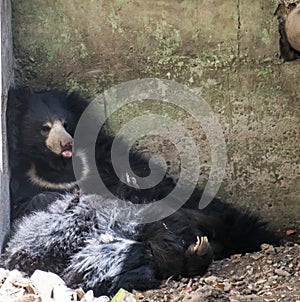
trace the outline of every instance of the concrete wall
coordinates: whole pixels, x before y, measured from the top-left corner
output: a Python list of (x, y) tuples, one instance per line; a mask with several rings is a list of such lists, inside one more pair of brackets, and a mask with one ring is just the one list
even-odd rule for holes
[[(231, 202), (258, 211), (278, 229), (299, 228), (300, 214), (299, 109), (299, 61), (284, 63), (279, 60), (279, 46), (278, 23), (274, 13), (278, 4), (277, 0), (210, 0), (161, 0), (157, 1), (131, 0), (83, 0), (29, 1), (14, 1), (14, 12), (13, 17), (15, 50), (19, 66), (17, 79), (36, 88), (61, 87), (79, 91), (91, 98), (113, 84), (141, 77), (156, 77), (176, 80), (189, 86), (204, 97), (211, 106), (221, 122), (227, 143), (228, 163), (224, 183), (219, 194)], [(186, 117), (185, 122), (201, 145), (203, 173), (200, 180), (204, 183), (209, 171), (209, 151), (197, 124)], [(178, 174), (176, 153), (168, 144), (160, 145), (147, 142), (147, 150), (166, 152), (175, 166), (171, 173)], [(114, 125), (125, 123), (138, 112), (150, 108), (146, 105), (124, 110), (114, 117)], [(164, 108), (156, 108), (157, 112), (169, 111)], [(145, 150), (145, 145), (140, 143), (139, 148)]]
[(9, 203), (9, 181), (7, 159), (7, 151), (6, 128), (5, 112), (6, 112), (7, 95), (8, 89), (13, 79), (12, 43), (11, 18), (11, 8), (9, 0), (3, 0), (1, 3), (1, 37), (1, 77), (0, 88), (1, 94), (0, 113), (1, 117), (0, 132), (0, 186), (0, 194), (0, 249), (2, 245), (9, 228), (9, 218), (10, 214)]

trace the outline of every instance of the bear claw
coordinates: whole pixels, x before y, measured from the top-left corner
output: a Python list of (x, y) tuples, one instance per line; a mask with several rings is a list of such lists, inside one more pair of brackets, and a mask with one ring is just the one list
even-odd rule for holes
[(209, 246), (208, 238), (205, 236), (200, 236), (202, 237), (197, 236), (197, 240), (195, 245), (193, 245), (192, 250), (193, 253), (199, 255), (197, 256), (202, 256), (206, 254), (208, 252)]
[(186, 251), (185, 256), (185, 274), (188, 276), (193, 276), (198, 274), (204, 274), (212, 261), (213, 257), (212, 250), (209, 242), (207, 237), (205, 236), (197, 236), (197, 240), (196, 243), (190, 245)]

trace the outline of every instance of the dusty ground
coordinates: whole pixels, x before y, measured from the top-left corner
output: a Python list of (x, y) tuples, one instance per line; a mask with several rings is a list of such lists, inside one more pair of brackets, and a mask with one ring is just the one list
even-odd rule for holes
[[(262, 246), (262, 251), (244, 255), (235, 255), (228, 259), (214, 262), (205, 276), (191, 279), (185, 278), (178, 280), (168, 280), (164, 281), (160, 289), (152, 290), (145, 292), (136, 294), (141, 302), (173, 302), (177, 301), (192, 302), (210, 302), (214, 301), (223, 302), (256, 302), (265, 301), (269, 302), (282, 301), (300, 302), (300, 245), (295, 243), (288, 243), (283, 246), (277, 247), (266, 245)], [(6, 286), (8, 278), (1, 276), (2, 282), (0, 286), (0, 302), (14, 301), (23, 302), (30, 301), (34, 302), (49, 301), (66, 302), (64, 301), (50, 298), (52, 294), (50, 294), (49, 299), (40, 299), (39, 294), (32, 286), (25, 285), (26, 281), (12, 283), (11, 287)], [(91, 292), (80, 298), (81, 295), (73, 295), (73, 301), (95, 302), (98, 301), (109, 301), (108, 297), (94, 298)], [(8, 299), (4, 291), (14, 297), (13, 299)], [(70, 295), (71, 291), (65, 288), (65, 292)], [(132, 297), (131, 300), (126, 300), (130, 302), (135, 301)], [(124, 302), (124, 300), (118, 300), (115, 302)], [(28, 292), (31, 292), (29, 299)], [(60, 291), (60, 298), (62, 294)]]
[(270, 302), (281, 301), (300, 301), (300, 247), (298, 244), (290, 243), (284, 246), (274, 247), (266, 245), (261, 252), (243, 255), (236, 255), (229, 259), (217, 261), (211, 266), (207, 275), (201, 278), (194, 278), (190, 280), (184, 278), (177, 282), (173, 280), (165, 283), (162, 289), (151, 291), (144, 293), (145, 297), (143, 301), (173, 301), (183, 301), (200, 302), (204, 301), (245, 302), (251, 301), (255, 302), (266, 301)]

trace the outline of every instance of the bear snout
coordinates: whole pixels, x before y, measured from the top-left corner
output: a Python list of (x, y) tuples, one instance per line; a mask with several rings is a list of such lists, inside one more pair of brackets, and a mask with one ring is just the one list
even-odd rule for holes
[(60, 143), (62, 148), (65, 149), (72, 149), (73, 141), (74, 140), (68, 140), (64, 141), (61, 141)]
[(62, 151), (61, 153), (63, 157), (68, 158), (72, 157), (72, 152), (73, 138), (72, 140), (62, 141), (61, 142)]
[(72, 157), (72, 153), (73, 137), (68, 133), (64, 127), (62, 122), (60, 121), (55, 121), (52, 125), (51, 131), (50, 129), (46, 142), (46, 144), (47, 148), (51, 150), (54, 153), (63, 157), (68, 158)]

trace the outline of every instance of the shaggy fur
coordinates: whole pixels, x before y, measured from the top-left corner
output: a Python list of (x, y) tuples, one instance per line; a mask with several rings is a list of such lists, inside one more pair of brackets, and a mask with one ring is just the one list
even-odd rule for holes
[[(98, 293), (114, 292), (119, 287), (140, 289), (154, 287), (161, 278), (182, 274), (188, 276), (204, 273), (212, 259), (219, 259), (235, 253), (242, 253), (257, 250), (263, 242), (276, 243), (276, 238), (256, 216), (242, 212), (215, 198), (205, 210), (198, 210), (197, 206), (202, 192), (196, 188), (184, 207), (162, 221), (142, 225), (138, 224), (141, 213), (137, 213), (131, 224), (119, 222), (114, 215), (117, 211), (116, 200), (107, 197), (105, 193), (98, 195), (77, 195), (78, 185), (73, 175), (72, 156), (82, 166), (80, 181), (94, 181), (89, 169), (89, 163), (84, 150), (77, 151), (72, 149), (74, 131), (80, 117), (88, 103), (77, 95), (58, 91), (51, 91), (36, 93), (27, 88), (10, 91), (7, 121), (8, 121), (11, 180), (12, 216), (15, 223), (14, 231), (5, 253), (5, 265), (9, 268), (17, 267), (29, 273), (38, 268), (55, 272), (61, 274), (69, 285), (93, 289)], [(102, 130), (99, 135), (96, 145), (96, 161), (99, 172), (108, 189), (128, 204), (128, 210), (134, 214), (136, 203), (149, 203), (167, 196), (175, 186), (174, 181), (166, 175), (159, 184), (149, 189), (138, 189), (142, 186), (138, 182), (135, 187), (129, 186), (130, 181), (123, 181), (118, 178), (112, 166), (110, 150), (114, 138)], [(148, 162), (138, 154), (131, 152), (130, 157), (131, 168), (139, 177), (147, 176), (150, 172)], [(120, 155), (127, 148), (123, 140), (119, 140), (118, 144)], [(123, 175), (127, 174), (126, 168), (119, 165)]]
[[(116, 200), (104, 198), (98, 195), (63, 195), (44, 211), (39, 211), (23, 218), (15, 227), (14, 234), (11, 238), (4, 255), (6, 268), (17, 268), (30, 274), (36, 269), (51, 271), (61, 275), (69, 286), (95, 290), (96, 295), (113, 293), (121, 287), (128, 289), (144, 289), (153, 287), (158, 285), (160, 279), (178, 275), (191, 276), (204, 273), (222, 244), (236, 238), (231, 238), (231, 231), (221, 215), (210, 217), (205, 214), (193, 209), (181, 209), (164, 220), (145, 225), (139, 224), (139, 220), (143, 213), (136, 210), (134, 204), (127, 202), (123, 205), (122, 210)], [(256, 218), (243, 217), (244, 234), (248, 241), (257, 240), (251, 237), (259, 235)], [(130, 223), (123, 223), (124, 219), (129, 212), (134, 213), (136, 218)], [(207, 235), (209, 240), (201, 246), (196, 244), (196, 239)], [(224, 235), (223, 242), (217, 241)]]

